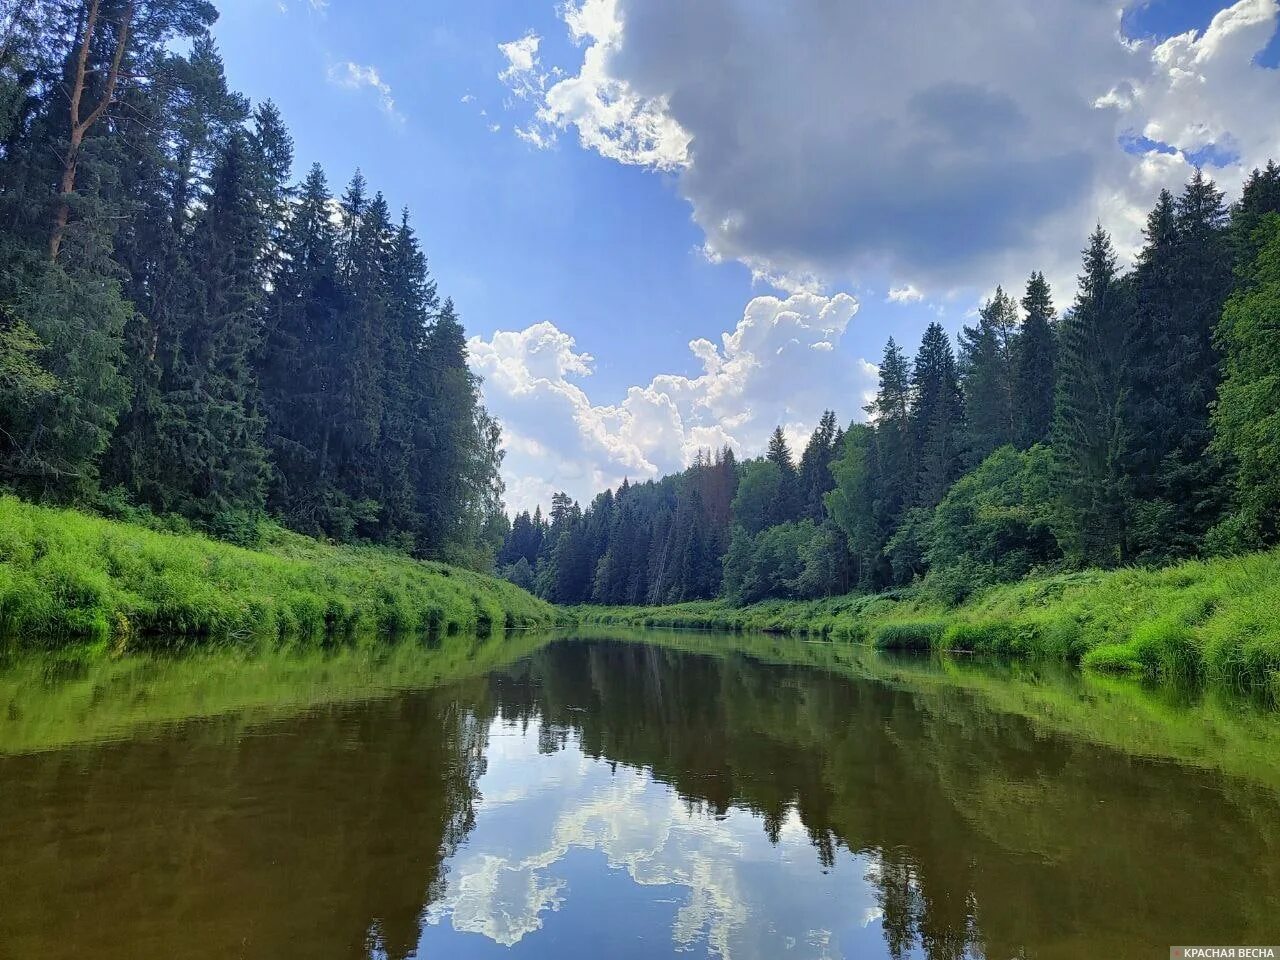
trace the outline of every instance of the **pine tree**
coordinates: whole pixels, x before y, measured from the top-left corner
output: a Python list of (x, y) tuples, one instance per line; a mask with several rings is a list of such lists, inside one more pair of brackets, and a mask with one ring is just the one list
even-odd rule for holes
[(1182, 292), (1176, 202), (1170, 191), (1162, 190), (1147, 220), (1144, 244), (1133, 275), (1134, 302), (1133, 319), (1126, 348), (1130, 358), (1124, 415), (1125, 461), (1133, 522), (1133, 548), (1136, 555), (1159, 555), (1165, 535), (1172, 530), (1173, 505), (1162, 496), (1164, 466), (1184, 426), (1175, 422), (1180, 403), (1177, 394), (1183, 387), (1172, 376), (1181, 347), (1176, 317)]
[(205, 0), (35, 0), (0, 17), (0, 328), (0, 479), (30, 495), (94, 500), (109, 510), (131, 503), (184, 514), (220, 535), (251, 535), (268, 474), (267, 507), (280, 521), (306, 532), (344, 539), (372, 539), (481, 566), (505, 536), (499, 426), (481, 407), (465, 357), (465, 337), (451, 307), (442, 311), (406, 217), (393, 226), (384, 200), (358, 178), (336, 206), (317, 167), (294, 196), (287, 186), (293, 147), (277, 109), (265, 102), (250, 114), (247, 99), (230, 89), (209, 29), (217, 10)]
[(1126, 413), (1131, 448), (1127, 455), (1127, 468), (1139, 484), (1134, 495), (1139, 499), (1156, 496), (1160, 465), (1180, 427), (1171, 422), (1175, 412), (1177, 386), (1170, 379), (1177, 339), (1174, 317), (1180, 292), (1175, 198), (1169, 191), (1163, 190), (1147, 219), (1144, 245), (1133, 273), (1134, 314), (1126, 348), (1132, 353)]
[(253, 112), (253, 124), (248, 136), (253, 166), (256, 202), (259, 208), (259, 215), (266, 228), (266, 236), (261, 250), (260, 275), (265, 284), (273, 280), (283, 268), (282, 257), (283, 236), (289, 221), (289, 211), (294, 193), (289, 184), (294, 156), (293, 141), (275, 104), (268, 100), (258, 105)]
[(1129, 525), (1124, 457), (1126, 446), (1123, 415), (1128, 378), (1127, 342), (1132, 303), (1130, 284), (1119, 277), (1116, 257), (1109, 237), (1099, 225), (1089, 239), (1074, 307), (1061, 323), (1059, 378), (1055, 405), (1054, 448), (1059, 463), (1059, 487), (1070, 523), (1071, 549), (1079, 564), (1109, 566), (1129, 560)]
[(364, 178), (357, 172), (343, 198), (338, 260), (346, 293), (346, 305), (334, 334), (335, 382), (338, 416), (333, 425), (330, 453), (337, 484), (346, 502), (360, 505), (352, 517), (358, 532), (368, 537), (386, 533), (380, 500), (382, 479), (378, 452), (383, 421), (386, 384), (383, 373), (387, 347), (388, 271), (393, 238), (387, 203), (380, 193), (367, 200)]
[[(125, 333), (123, 371), (131, 383), (132, 402), (118, 426), (103, 464), (104, 482), (157, 509), (209, 516), (217, 512), (195, 508), (165, 474), (167, 462), (155, 454), (164, 424), (179, 421), (184, 413), (166, 408), (181, 351), (179, 343), (190, 324), (192, 273), (192, 233), (203, 209), (210, 201), (212, 175), (234, 136), (243, 138), (248, 109), (245, 99), (228, 88), (221, 59), (210, 37), (200, 34), (186, 54), (166, 50), (158, 54), (151, 65), (153, 84), (126, 87), (112, 129), (115, 205), (121, 211), (123, 225), (115, 237), (115, 256), (125, 275), (124, 293), (136, 307)], [(250, 162), (240, 142), (242, 168)]]
[(1022, 303), (1025, 318), (1013, 344), (1013, 388), (1014, 436), (1017, 444), (1024, 448), (1050, 440), (1053, 420), (1056, 356), (1054, 313), (1049, 286), (1041, 272), (1031, 274)]

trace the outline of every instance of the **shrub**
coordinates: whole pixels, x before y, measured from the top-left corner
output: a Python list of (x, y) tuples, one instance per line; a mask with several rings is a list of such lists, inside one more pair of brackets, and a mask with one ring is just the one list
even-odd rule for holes
[(891, 623), (882, 625), (872, 632), (871, 641), (876, 648), (884, 650), (927, 650), (940, 645), (945, 627), (944, 621), (921, 620)]
[(944, 649), (1001, 655), (1012, 655), (1026, 653), (1031, 646), (1026, 635), (1028, 631), (1010, 622), (998, 621), (958, 622), (950, 624), (943, 633), (942, 645)]

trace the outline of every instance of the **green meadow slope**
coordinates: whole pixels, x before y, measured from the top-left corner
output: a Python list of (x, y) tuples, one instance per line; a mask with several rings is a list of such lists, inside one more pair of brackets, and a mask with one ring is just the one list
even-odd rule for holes
[(0, 497), (0, 631), (25, 645), (48, 645), (75, 638), (115, 641), (122, 648), (241, 637), (302, 637), (369, 632), (487, 632), (497, 628), (547, 626), (557, 619), (554, 608), (505, 581), (437, 563), (422, 562), (382, 549), (331, 545), (276, 529), (258, 549), (244, 549), (198, 535), (157, 532), (142, 526), (103, 519), (72, 510), (34, 506), (11, 497)]
[(847, 596), (814, 601), (778, 601), (737, 608), (720, 601), (633, 608), (575, 607), (580, 622), (786, 633), (866, 641), (885, 649), (938, 649), (1054, 658), (1106, 671), (1213, 680), (1280, 693), (1280, 550), (1186, 563), (1158, 570), (1089, 571), (1031, 580), (991, 589), (954, 608), (911, 590), (872, 596)]

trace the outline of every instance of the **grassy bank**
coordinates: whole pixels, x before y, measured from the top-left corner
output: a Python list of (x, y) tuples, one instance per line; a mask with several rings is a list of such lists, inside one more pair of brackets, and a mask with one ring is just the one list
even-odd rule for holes
[(380, 549), (334, 546), (282, 531), (273, 532), (259, 549), (243, 549), (201, 536), (162, 533), (73, 511), (34, 506), (7, 496), (0, 498), (0, 632), (16, 637), (20, 643), (46, 645), (70, 638), (88, 638), (135, 647), (190, 640), (248, 637), (309, 637), (366, 632), (461, 632), (547, 625), (555, 620), (555, 609), (509, 583), (445, 565), (423, 562)]
[(1111, 672), (1212, 680), (1268, 690), (1280, 696), (1280, 550), (1238, 557), (1191, 562), (1160, 570), (1087, 571), (994, 588), (953, 609), (912, 590), (876, 596), (850, 596), (807, 602), (768, 602), (739, 609), (717, 601), (651, 608), (575, 608), (581, 622), (790, 633), (869, 642), (883, 649), (936, 649), (1053, 658)]

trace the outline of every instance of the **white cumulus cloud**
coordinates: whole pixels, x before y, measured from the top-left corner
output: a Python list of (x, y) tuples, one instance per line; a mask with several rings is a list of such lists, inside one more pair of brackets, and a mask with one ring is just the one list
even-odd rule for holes
[[(817, 277), (833, 285), (874, 270), (913, 277), (925, 292), (1011, 281), (1036, 268), (1063, 279), (1072, 276), (1084, 236), (1097, 220), (1114, 230), (1121, 250), (1132, 250), (1156, 189), (1178, 185), (1190, 171), (1189, 156), (1214, 146), (1217, 178), (1232, 189), (1247, 169), (1280, 151), (1280, 73), (1252, 62), (1277, 28), (1278, 0), (1242, 0), (1221, 10), (1207, 29), (1156, 42), (1128, 40), (1121, 33), (1121, 12), (1138, 0), (907, 0), (889, 5), (815, 3), (798, 12), (754, 0), (566, 0), (561, 15), (581, 55), (542, 91), (524, 135), (543, 145), (573, 127), (582, 145), (616, 161), (675, 172), (712, 257), (741, 260), (763, 278)], [(1159, 142), (1149, 150), (1132, 146), (1139, 135)]]
[[(779, 424), (796, 440), (814, 428), (825, 407), (854, 399), (858, 406), (874, 381), (874, 366), (848, 357), (838, 347), (859, 306), (852, 296), (799, 293), (787, 297), (759, 296), (748, 302), (741, 319), (716, 342), (699, 338), (688, 345), (702, 372), (698, 375), (658, 374), (646, 385), (629, 387), (623, 396), (604, 403), (588, 395), (584, 385), (593, 373), (594, 357), (578, 348), (573, 337), (545, 320), (519, 331), (499, 331), (488, 339), (473, 337), (469, 344), (472, 366), (483, 378), (486, 403), (504, 425), (508, 451), (506, 466), (509, 505), (518, 510), (545, 502), (560, 488), (583, 500), (626, 477), (641, 481), (684, 468), (700, 450), (730, 444), (739, 455), (760, 453), (772, 429)], [(839, 415), (851, 419), (858, 411), (844, 408)]]

